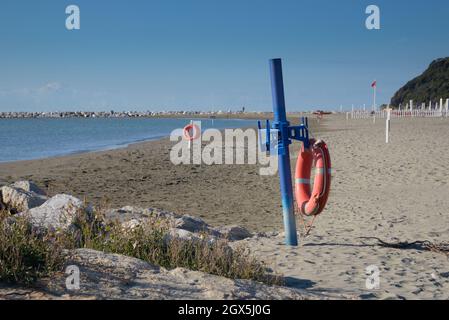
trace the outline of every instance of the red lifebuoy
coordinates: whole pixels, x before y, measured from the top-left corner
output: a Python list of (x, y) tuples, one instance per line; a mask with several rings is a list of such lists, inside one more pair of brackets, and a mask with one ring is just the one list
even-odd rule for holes
[[(183, 135), (185, 140), (192, 141), (198, 139), (200, 135), (200, 130), (198, 126), (194, 124), (190, 124), (186, 126), (185, 126), (183, 130)], [(190, 135), (190, 131), (192, 130), (192, 135)]]
[[(331, 178), (331, 161), (329, 151), (325, 142), (321, 140), (317, 141), (310, 139), (310, 149), (304, 149), (304, 146), (303, 146), (296, 163), (295, 179), (295, 196), (298, 207), (302, 214), (310, 216), (314, 215), (315, 216), (322, 212), (327, 202), (330, 190)], [(316, 170), (313, 186), (313, 190), (311, 190), (311, 170), (314, 163)]]

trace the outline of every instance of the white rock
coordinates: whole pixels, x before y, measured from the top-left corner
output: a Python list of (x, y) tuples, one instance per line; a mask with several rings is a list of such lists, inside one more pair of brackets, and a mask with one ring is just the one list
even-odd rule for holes
[(221, 233), (224, 238), (231, 241), (237, 241), (252, 237), (252, 234), (246, 229), (240, 226), (236, 225), (233, 225), (229, 226), (220, 227), (216, 228), (216, 230)]
[(10, 186), (14, 188), (19, 188), (25, 191), (29, 192), (33, 192), (39, 195), (47, 196), (45, 195), (47, 194), (34, 183), (35, 182), (29, 181), (17, 181)]
[(48, 198), (44, 195), (38, 194), (33, 191), (28, 191), (18, 187), (16, 187), (12, 186), (4, 186), (0, 189), (1, 199), (4, 205), (8, 208), (14, 210), (18, 212), (23, 211), (37, 207), (43, 204)]
[(186, 230), (175, 228), (171, 228), (168, 233), (168, 235), (169, 239), (176, 238), (183, 240), (201, 240), (201, 237), (199, 236), (198, 235)]
[(43, 228), (53, 230), (66, 230), (74, 226), (78, 214), (89, 214), (91, 210), (90, 208), (86, 208), (82, 201), (72, 196), (64, 194), (60, 194), (51, 198), (39, 207), (28, 210), (20, 214), (29, 216), (31, 224), (38, 228)]
[(203, 232), (210, 234), (214, 236), (219, 236), (219, 232), (218, 232), (210, 227), (205, 221), (200, 218), (191, 216), (189, 215), (184, 215), (178, 218), (177, 218), (173, 221), (174, 223), (174, 227), (179, 229), (183, 229), (194, 233)]
[(203, 220), (199, 218), (187, 215), (178, 215), (174, 213), (152, 208), (145, 209), (131, 206), (126, 206), (119, 209), (113, 209), (106, 212), (105, 217), (106, 221), (119, 221), (124, 227), (131, 226), (135, 227), (139, 224), (145, 223), (151, 220), (154, 222), (158, 221), (176, 229), (180, 229), (195, 233), (204, 232), (214, 236), (218, 236), (220, 235), (218, 231), (212, 228)]
[(112, 209), (105, 212), (105, 220), (109, 222), (119, 222), (123, 224), (129, 222), (127, 221), (135, 220), (140, 222), (141, 221), (146, 218), (147, 218), (144, 214), (144, 209), (135, 207), (127, 206), (119, 209)]

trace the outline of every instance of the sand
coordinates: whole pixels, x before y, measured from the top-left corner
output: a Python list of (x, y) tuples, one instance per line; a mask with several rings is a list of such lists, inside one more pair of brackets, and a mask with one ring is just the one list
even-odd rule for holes
[[(0, 164), (0, 184), (26, 179), (33, 180), (42, 186), (47, 186), (49, 194), (66, 192), (104, 206), (119, 207), (127, 205), (161, 208), (183, 214), (189, 214), (201, 217), (213, 225), (241, 224), (254, 232), (269, 232), (267, 236), (257, 236), (241, 243), (249, 246), (253, 254), (266, 262), (275, 270), (287, 276), (289, 286), (304, 288), (313, 292), (338, 292), (366, 298), (449, 299), (449, 262), (445, 255), (421, 250), (384, 248), (375, 245), (376, 240), (364, 240), (359, 237), (377, 237), (386, 241), (404, 241), (429, 240), (435, 242), (449, 242), (449, 119), (392, 119), (391, 144), (385, 144), (385, 122), (379, 119), (374, 125), (371, 120), (346, 120), (341, 116), (328, 116), (325, 120), (313, 126), (315, 136), (323, 139), (329, 144), (334, 169), (331, 195), (328, 206), (316, 222), (310, 236), (301, 240), (301, 245), (295, 249), (283, 246), (282, 221), (278, 181), (276, 176), (262, 177), (258, 175), (258, 165), (173, 166), (169, 159), (170, 142), (164, 140), (133, 145), (123, 149), (42, 160)], [(367, 290), (365, 268), (375, 264), (380, 270), (380, 290)], [(297, 155), (297, 144), (292, 150), (292, 166)]]
[[(291, 278), (289, 284), (318, 292), (322, 291), (354, 294), (363, 298), (449, 299), (449, 261), (444, 254), (411, 249), (403, 250), (376, 246), (376, 240), (363, 240), (358, 237), (377, 237), (389, 242), (427, 240), (435, 242), (449, 242), (449, 119), (392, 119), (391, 144), (385, 144), (385, 121), (378, 121), (374, 126), (371, 120), (355, 120), (348, 123), (344, 120), (331, 121), (331, 127), (347, 128), (347, 130), (319, 134), (329, 144), (333, 162), (333, 181), (331, 197), (327, 208), (315, 223), (316, 227), (307, 239), (302, 239), (300, 248), (284, 247), (282, 235), (268, 238), (254, 238), (246, 242), (257, 256), (270, 264), (278, 271)], [(365, 268), (375, 264), (380, 270), (380, 290), (367, 290)]]

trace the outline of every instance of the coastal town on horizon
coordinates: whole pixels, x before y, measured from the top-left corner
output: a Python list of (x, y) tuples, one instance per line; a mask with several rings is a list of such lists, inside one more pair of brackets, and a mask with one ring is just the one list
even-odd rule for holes
[(220, 111), (222, 110), (216, 111), (116, 111), (110, 110), (112, 111), (64, 111), (42, 112), (0, 112), (0, 119), (34, 118), (138, 118), (161, 117), (209, 117), (236, 116), (246, 114), (254, 115), (261, 114), (266, 114), (271, 112), (257, 111)]

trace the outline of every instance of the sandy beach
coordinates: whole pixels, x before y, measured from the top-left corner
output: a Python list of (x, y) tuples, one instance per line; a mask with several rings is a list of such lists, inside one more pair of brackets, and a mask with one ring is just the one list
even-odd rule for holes
[[(412, 248), (407, 250), (379, 247), (376, 239), (362, 239), (362, 237), (375, 237), (388, 242), (428, 240), (434, 242), (449, 242), (449, 235), (449, 151), (447, 139), (449, 135), (449, 119), (392, 119), (391, 143), (385, 144), (385, 121), (359, 120), (347, 120), (342, 116), (334, 115), (312, 125), (313, 136), (326, 140), (329, 146), (333, 163), (333, 179), (330, 199), (327, 208), (317, 220), (311, 233), (296, 249), (283, 246), (282, 221), (278, 176), (259, 176), (259, 165), (172, 165), (169, 154), (172, 143), (167, 139), (137, 144), (121, 149), (40, 160), (0, 164), (0, 185), (27, 178), (46, 188), (49, 195), (69, 193), (98, 205), (115, 208), (124, 206), (153, 207), (200, 217), (213, 226), (238, 224), (256, 232), (264, 233), (238, 243), (248, 246), (255, 255), (288, 278), (287, 285), (315, 292), (342, 293), (363, 298), (449, 299), (449, 263), (445, 255)], [(370, 290), (365, 287), (365, 267), (376, 265), (380, 272), (380, 289)], [(292, 167), (296, 159), (299, 143), (291, 149)]]
[[(439, 243), (449, 241), (449, 178), (448, 149), (449, 119), (392, 119), (391, 144), (385, 144), (385, 119), (373, 124), (371, 120), (358, 120), (350, 121), (334, 119), (326, 123), (333, 128), (345, 128), (341, 131), (325, 132), (318, 135), (329, 143), (333, 162), (333, 182), (330, 200), (327, 208), (318, 219), (310, 236), (302, 240), (302, 245), (297, 248), (284, 247), (282, 234), (268, 238), (254, 238), (247, 241), (254, 253), (274, 266), (276, 270), (291, 278), (291, 285), (317, 292), (328, 292), (351, 293), (363, 298), (386, 299), (449, 299), (449, 261), (444, 254), (412, 249), (381, 248), (374, 239), (363, 239), (359, 237), (376, 237), (388, 242), (411, 242), (423, 240)], [(367, 290), (365, 284), (367, 277), (364, 269), (371, 265), (378, 266), (380, 273), (380, 290)]]

